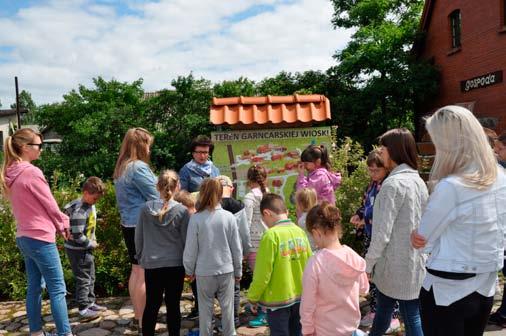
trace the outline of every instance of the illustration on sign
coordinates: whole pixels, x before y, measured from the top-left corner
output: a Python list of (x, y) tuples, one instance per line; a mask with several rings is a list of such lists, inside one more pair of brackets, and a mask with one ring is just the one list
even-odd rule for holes
[(331, 144), (331, 127), (314, 127), (313, 128), (275, 129), (220, 132), (212, 132), (212, 139), (215, 145), (213, 156), (213, 162), (220, 170), (221, 174), (230, 176), (236, 186), (236, 197), (241, 200), (248, 191), (246, 174), (249, 167), (256, 164), (264, 166), (268, 174), (268, 188), (272, 192), (282, 195), (285, 199), (289, 198), (294, 189), (298, 173), (297, 168), (302, 151), (310, 144), (324, 144), (328, 149)]

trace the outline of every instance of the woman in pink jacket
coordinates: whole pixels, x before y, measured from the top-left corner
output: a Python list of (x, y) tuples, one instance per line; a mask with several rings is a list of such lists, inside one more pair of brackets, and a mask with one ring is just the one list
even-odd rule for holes
[(342, 230), (340, 222), (341, 218), (339, 209), (326, 202), (325, 202), (310, 209), (306, 221), (307, 229), (311, 234), (316, 244), (321, 249), (311, 257), (305, 268), (303, 278), (303, 289), (300, 310), (302, 329), (302, 335), (329, 336), (357, 336), (366, 334), (357, 329), (361, 318), (359, 303), (359, 295), (368, 293), (369, 283), (365, 271), (366, 265), (365, 260), (350, 248), (341, 244), (339, 239)]
[(4, 145), (4, 160), (0, 175), (0, 186), (4, 195), (10, 200), (14, 216), (16, 220), (16, 242), (24, 258), (28, 285), (27, 289), (26, 308), (31, 336), (39, 336), (46, 335), (42, 328), (41, 307), (41, 297), (43, 278), (45, 280), (50, 299), (53, 318), (58, 336), (72, 335), (68, 317), (67, 307), (65, 299), (66, 290), (61, 263), (55, 240), (56, 233), (62, 234), (65, 238), (69, 238), (69, 218), (61, 212), (40, 169), (30, 163), (39, 158), (42, 148), (42, 136), (30, 129), (24, 128), (15, 132), (13, 136), (8, 137)]
[[(296, 187), (297, 191), (303, 188), (314, 188), (317, 194), (318, 202), (327, 201), (335, 206), (335, 191), (341, 182), (341, 177), (340, 173), (333, 173), (330, 166), (329, 157), (325, 146), (310, 145), (301, 153), (301, 163), (299, 166), (299, 175), (297, 179)], [(305, 176), (305, 171), (309, 172), (307, 176)]]

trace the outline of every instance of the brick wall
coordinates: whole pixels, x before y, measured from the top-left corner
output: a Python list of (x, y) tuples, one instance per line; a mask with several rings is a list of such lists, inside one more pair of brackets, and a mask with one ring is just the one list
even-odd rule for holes
[[(498, 122), (494, 129), (498, 132), (506, 130), (506, 29), (504, 25), (503, 6), (504, 0), (439, 0), (431, 2), (434, 7), (426, 29), (426, 39), (421, 54), (422, 58), (434, 60), (435, 64), (441, 71), (440, 93), (436, 99), (424, 106), (420, 106), (419, 114), (424, 115), (437, 108), (449, 104), (475, 101), (474, 112), (478, 118), (489, 117)], [(469, 79), (499, 70), (503, 70), (503, 82), (488, 87), (475, 89), (468, 92), (461, 92), (460, 82)], [(461, 15), (461, 49), (452, 51), (449, 16), (456, 9), (460, 9)]]

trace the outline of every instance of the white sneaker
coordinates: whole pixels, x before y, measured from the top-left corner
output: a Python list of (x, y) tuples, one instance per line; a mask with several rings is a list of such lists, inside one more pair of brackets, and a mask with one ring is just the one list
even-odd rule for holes
[(370, 327), (372, 326), (375, 314), (374, 312), (369, 312), (362, 318), (360, 322), (360, 326), (365, 327)]
[(83, 310), (78, 311), (81, 318), (86, 319), (91, 319), (95, 318), (99, 316), (99, 313), (88, 308), (87, 308)]
[(92, 305), (87, 308), (90, 310), (98, 312), (101, 311), (106, 311), (107, 309), (107, 307), (99, 305), (95, 303), (92, 304)]
[(399, 319), (392, 319), (392, 320), (389, 327), (385, 333), (386, 334), (392, 334), (397, 332), (400, 328), (400, 323)]

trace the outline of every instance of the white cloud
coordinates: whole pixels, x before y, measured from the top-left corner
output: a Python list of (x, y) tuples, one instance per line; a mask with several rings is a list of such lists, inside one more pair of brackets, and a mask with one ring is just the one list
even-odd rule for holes
[[(288, 2), (272, 0), (225, 0), (215, 1), (193, 0), (178, 0), (142, 3), (134, 2), (125, 14), (103, 0), (99, 3), (83, 1), (53, 1), (21, 9), (13, 16), (0, 18), (0, 98), (5, 108), (14, 100), (13, 77), (18, 75), (21, 88), (30, 91), (37, 104), (60, 101), (62, 95), (81, 84), (90, 85), (93, 77), (100, 76), (126, 81), (144, 78), (144, 88), (148, 91), (169, 87), (170, 81), (180, 75), (186, 75), (192, 70), (196, 76), (218, 81), (246, 76), (255, 80), (274, 75), (283, 70), (287, 71), (324, 70), (335, 63), (332, 56), (337, 49), (343, 48), (349, 39), (350, 31), (333, 30), (330, 22), (333, 11), (330, 0), (304, 0)], [(238, 17), (259, 5), (272, 7), (273, 11), (265, 11), (242, 20)]]

